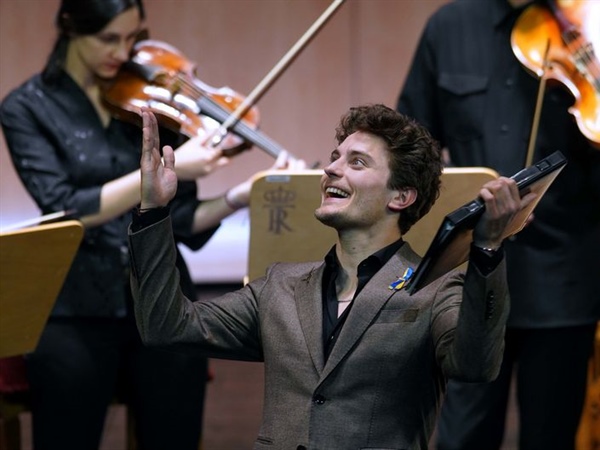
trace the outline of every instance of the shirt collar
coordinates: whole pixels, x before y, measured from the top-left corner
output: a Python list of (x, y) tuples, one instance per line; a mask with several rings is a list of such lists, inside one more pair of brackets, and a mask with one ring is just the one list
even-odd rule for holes
[[(372, 266), (370, 265), (375, 264), (378, 271), (399, 249), (404, 243), (401, 237), (400, 239), (379, 250), (363, 260), (359, 265), (359, 269), (367, 265)], [(328, 269), (335, 270), (339, 267), (339, 262), (335, 250), (337, 246), (333, 246), (325, 257), (325, 264)]]

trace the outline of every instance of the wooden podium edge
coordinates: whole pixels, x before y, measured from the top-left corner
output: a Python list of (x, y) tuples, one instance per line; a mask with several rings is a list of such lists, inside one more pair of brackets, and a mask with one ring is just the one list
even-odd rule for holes
[(70, 220), (61, 222), (20, 229), (0, 234), (0, 357), (7, 357), (27, 353), (34, 350), (75, 256), (84, 232), (83, 226), (80, 221)]

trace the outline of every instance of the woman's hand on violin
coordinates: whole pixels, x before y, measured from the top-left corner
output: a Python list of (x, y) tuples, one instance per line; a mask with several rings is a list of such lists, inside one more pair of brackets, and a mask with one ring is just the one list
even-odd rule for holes
[(175, 170), (179, 179), (189, 181), (202, 177), (207, 175), (216, 169), (224, 166), (229, 163), (230, 159), (223, 156), (220, 148), (203, 145), (204, 137), (194, 137), (189, 140), (179, 147), (175, 152), (177, 160), (177, 164)]
[(307, 169), (307, 163), (302, 159), (297, 159), (289, 155), (286, 151), (282, 151), (278, 156), (278, 157), (273, 165), (269, 170), (303, 170)]
[(141, 182), (141, 197), (140, 208), (143, 209), (162, 207), (166, 206), (175, 195), (177, 190), (177, 176), (174, 169), (175, 162), (173, 149), (169, 146), (164, 146), (161, 158), (158, 124), (155, 116), (149, 109), (142, 108), (143, 136), (142, 153), (140, 162)]

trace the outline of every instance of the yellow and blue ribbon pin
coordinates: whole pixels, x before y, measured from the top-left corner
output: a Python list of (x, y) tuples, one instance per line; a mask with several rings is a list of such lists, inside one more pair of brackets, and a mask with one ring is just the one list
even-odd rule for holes
[(413, 274), (414, 270), (410, 267), (409, 267), (404, 271), (403, 275), (389, 285), (389, 289), (392, 290), (399, 290), (403, 288), (408, 280), (410, 279)]

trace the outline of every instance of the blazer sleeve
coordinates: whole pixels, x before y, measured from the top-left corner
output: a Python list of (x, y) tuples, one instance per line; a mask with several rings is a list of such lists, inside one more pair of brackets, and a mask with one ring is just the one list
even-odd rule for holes
[(510, 301), (506, 279), (506, 264), (504, 259), (492, 272), (484, 277), (474, 265), (470, 264), (463, 282), (462, 276), (448, 275), (441, 284), (436, 295), (432, 317), (433, 336), (437, 361), (445, 377), (468, 382), (486, 382), (494, 380), (499, 373), (504, 349), (504, 334), (510, 306)]
[(239, 290), (209, 301), (191, 301), (181, 291), (179, 281), (180, 276), (176, 266), (176, 251), (170, 217), (166, 218), (135, 233), (129, 230), (129, 244), (131, 256), (131, 289), (133, 294), (135, 318), (141, 338), (146, 345), (162, 346), (189, 347), (210, 357), (254, 361), (263, 361), (263, 356), (261, 351), (257, 299), (264, 280), (258, 280)]

